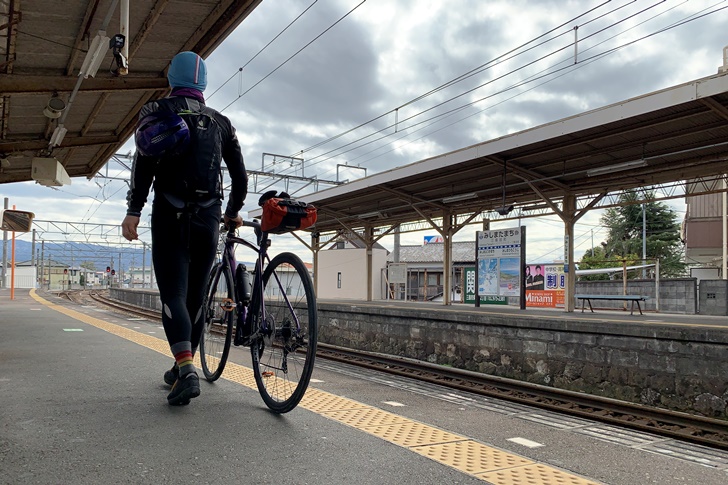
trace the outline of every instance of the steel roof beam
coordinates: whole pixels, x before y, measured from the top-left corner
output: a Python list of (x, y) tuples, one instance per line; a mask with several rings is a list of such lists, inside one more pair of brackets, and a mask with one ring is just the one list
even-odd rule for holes
[(90, 23), (98, 7), (100, 0), (93, 0), (88, 3), (84, 17), (81, 23), (81, 27), (77, 33), (73, 48), (66, 67), (66, 75), (71, 76), (73, 73), (73, 69), (80, 52), (82, 52), (83, 42), (87, 37)]
[[(64, 138), (62, 145), (63, 148), (71, 147), (103, 145), (122, 142), (118, 136), (110, 135), (112, 136), (69, 136)], [(10, 154), (13, 152), (31, 150), (40, 150), (48, 147), (48, 141), (43, 139), (33, 139), (35, 140), (13, 141), (2, 143), (0, 141), (0, 153)]]
[(713, 111), (726, 120), (728, 120), (728, 108), (721, 104), (711, 97), (712, 98), (703, 98), (699, 100)]
[[(6, 76), (0, 77), (0, 94), (4, 95), (23, 94), (42, 94), (59, 92), (72, 92), (77, 82), (77, 77), (32, 75)], [(125, 77), (101, 78), (87, 78), (78, 89), (81, 92), (165, 91), (169, 87), (167, 79), (163, 77), (145, 77), (123, 76)]]

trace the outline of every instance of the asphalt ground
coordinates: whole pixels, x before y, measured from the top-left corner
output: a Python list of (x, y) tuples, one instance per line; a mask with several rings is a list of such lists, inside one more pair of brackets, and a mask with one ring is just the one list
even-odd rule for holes
[[(256, 391), (234, 376), (245, 371), (248, 355), (245, 349), (233, 349), (232, 361), (222, 379), (213, 384), (202, 382), (202, 395), (184, 407), (168, 407), (162, 374), (172, 363), (160, 324), (74, 304), (45, 293), (33, 298), (26, 290), (17, 290), (13, 301), (6, 289), (0, 292), (0, 483), (83, 484), (113, 483), (414, 484), (504, 483), (601, 483), (615, 485), (686, 483), (706, 485), (728, 484), (728, 454), (503, 402), (470, 396), (321, 360), (316, 367), (307, 402), (285, 415), (270, 414)], [(347, 405), (403, 422), (405, 427), (425, 428), (425, 435), (447, 435), (446, 445), (411, 443), (373, 430), (322, 408), (320, 396), (341, 401)], [(504, 473), (473, 471), (469, 458), (474, 449), (481, 465)], [(468, 443), (465, 459), (447, 451), (450, 443)], [(518, 481), (514, 472), (536, 470), (536, 481)], [(422, 453), (427, 448), (441, 453)]]

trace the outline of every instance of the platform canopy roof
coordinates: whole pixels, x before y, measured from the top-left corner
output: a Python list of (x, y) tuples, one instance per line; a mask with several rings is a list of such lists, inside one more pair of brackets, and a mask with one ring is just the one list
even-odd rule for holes
[[(130, 72), (124, 76), (114, 76), (108, 67), (116, 67), (108, 41), (102, 51), (103, 59), (95, 76), (82, 80), (76, 97), (69, 101), (88, 51), (107, 19), (106, 35), (111, 38), (122, 29), (120, 13), (124, 1), (112, 0), (8, 0), (0, 2), (0, 175), (0, 183), (31, 180), (31, 164), (34, 157), (56, 157), (70, 177), (93, 176), (131, 135), (138, 111), (144, 103), (167, 94), (166, 70), (171, 58), (180, 51), (190, 50), (206, 57), (251, 13), (261, 0), (130, 0), (127, 39)], [(67, 105), (60, 118), (51, 119), (43, 114), (52, 97)], [(50, 141), (61, 120), (67, 132), (58, 146), (49, 151)]]
[[(377, 227), (440, 218), (446, 215), (479, 214), (512, 205), (522, 213), (532, 207), (561, 207), (565, 197), (572, 195), (578, 200), (591, 200), (608, 193), (635, 188), (688, 180), (708, 180), (695, 193), (707, 193), (721, 189), (721, 177), (728, 169), (728, 73), (722, 73), (634, 98), (618, 103), (366, 177), (347, 184), (308, 195), (305, 199), (319, 207), (319, 216), (315, 229), (320, 232), (340, 231), (344, 228), (357, 231), (367, 226)], [(493, 218), (501, 217), (496, 211)]]

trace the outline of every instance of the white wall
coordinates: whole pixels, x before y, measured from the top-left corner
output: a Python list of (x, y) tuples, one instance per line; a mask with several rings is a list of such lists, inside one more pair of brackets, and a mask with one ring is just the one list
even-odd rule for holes
[[(318, 268), (318, 289), (317, 296), (321, 298), (334, 299), (348, 299), (367, 300), (366, 249), (358, 249), (344, 249), (324, 250), (319, 253)], [(372, 288), (372, 296), (374, 300), (382, 299), (381, 289), (382, 269), (386, 267), (387, 253), (385, 249), (373, 249)], [(338, 287), (339, 272), (341, 276), (341, 288)]]
[[(16, 266), (14, 271), (15, 279), (14, 288), (36, 288), (36, 268), (33, 266)], [(8, 264), (4, 288), (11, 288), (11, 268)]]

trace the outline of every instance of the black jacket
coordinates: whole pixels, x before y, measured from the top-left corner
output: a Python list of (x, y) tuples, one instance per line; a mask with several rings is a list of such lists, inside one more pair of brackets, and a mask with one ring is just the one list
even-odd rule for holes
[[(248, 179), (241, 150), (233, 126), (227, 117), (194, 98), (181, 96), (173, 96), (145, 104), (139, 115), (140, 120), (153, 111), (165, 110), (198, 113), (212, 120), (215, 124), (219, 135), (213, 140), (205, 141), (211, 146), (195, 151), (167, 157), (147, 157), (137, 153), (133, 161), (130, 188), (127, 194), (128, 215), (140, 216), (153, 181), (156, 192), (166, 194), (183, 201), (192, 202), (190, 194), (182, 189), (189, 181), (190, 175), (179, 168), (179, 164), (183, 161), (199, 166), (214, 164), (214, 187), (209, 187), (210, 194), (207, 199), (223, 199), (222, 183), (216, 181), (220, 178), (220, 158), (225, 162), (232, 182), (232, 186), (225, 213), (228, 217), (235, 218), (243, 205), (247, 192)], [(192, 123), (189, 130), (198, 130), (196, 123)]]

